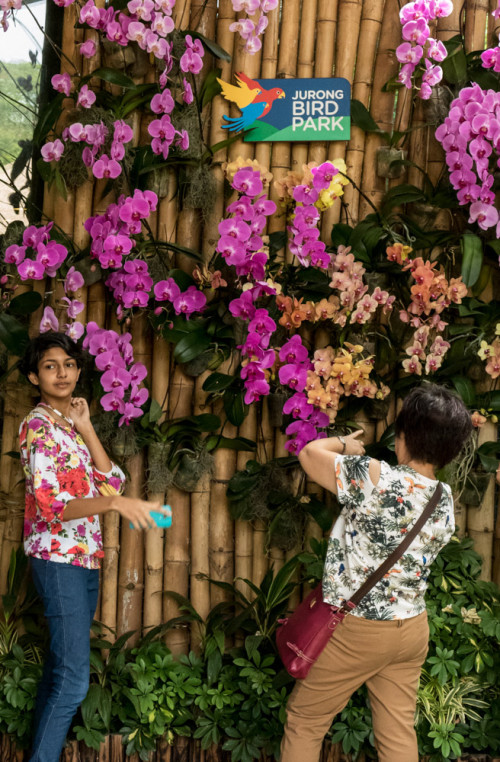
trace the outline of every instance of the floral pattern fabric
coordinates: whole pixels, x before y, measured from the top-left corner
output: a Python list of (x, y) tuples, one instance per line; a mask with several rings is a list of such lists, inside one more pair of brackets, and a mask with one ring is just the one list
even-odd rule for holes
[(99, 568), (100, 560), (104, 554), (98, 515), (64, 521), (64, 511), (67, 503), (76, 498), (88, 498), (121, 493), (125, 480), (122, 470), (114, 464), (108, 473), (102, 473), (95, 468), (89, 451), (82, 437), (74, 428), (70, 430), (53, 420), (49, 414), (37, 408), (29, 413), (22, 423), (19, 431), (21, 460), (26, 480), (26, 496), (24, 530), (24, 546), (26, 555), (46, 560), (70, 564), (91, 569)]
[[(342, 507), (341, 513), (334, 525), (329, 540), (323, 578), (323, 595), (326, 602), (337, 606), (352, 596), (369, 576), (397, 547), (418, 519), (439, 483), (421, 475), (408, 466), (393, 467), (382, 461), (380, 479), (376, 486), (372, 484), (369, 474), (369, 458), (365, 456), (339, 456), (334, 459), (339, 501)], [(441, 549), (449, 542), (455, 527), (451, 488), (443, 483), (443, 495), (433, 513), (404, 554), (389, 572), (372, 589), (352, 612), (354, 616), (382, 620), (411, 618), (425, 611), (424, 595), (430, 566)]]

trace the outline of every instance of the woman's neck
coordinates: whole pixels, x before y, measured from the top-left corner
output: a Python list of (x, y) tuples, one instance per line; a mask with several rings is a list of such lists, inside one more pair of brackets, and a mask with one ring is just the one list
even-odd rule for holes
[(53, 410), (60, 413), (63, 417), (70, 418), (70, 411), (71, 397), (67, 399), (54, 399), (46, 395), (42, 394), (41, 397), (41, 402), (49, 407)]
[(409, 460), (405, 462), (399, 462), (399, 465), (403, 465), (407, 466), (411, 468), (419, 474), (432, 480), (436, 480), (435, 468), (431, 463), (420, 462), (412, 460)]

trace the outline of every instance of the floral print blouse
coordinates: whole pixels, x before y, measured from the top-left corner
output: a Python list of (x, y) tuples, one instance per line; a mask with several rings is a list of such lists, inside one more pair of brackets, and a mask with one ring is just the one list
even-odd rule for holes
[(107, 473), (99, 472), (94, 466), (88, 449), (81, 435), (73, 428), (69, 429), (51, 418), (42, 408), (34, 408), (23, 421), (19, 429), (21, 461), (26, 479), (26, 496), (24, 530), (24, 546), (26, 555), (55, 562), (66, 563), (90, 569), (97, 569), (104, 554), (98, 515), (64, 521), (64, 510), (68, 502), (76, 498), (88, 498), (121, 493), (126, 478), (119, 467), (113, 464), (111, 471)]
[[(341, 513), (334, 525), (329, 540), (323, 578), (323, 593), (325, 602), (337, 606), (351, 597), (367, 578), (396, 548), (421, 514), (437, 486), (437, 482), (421, 475), (408, 466), (392, 466), (382, 461), (380, 480), (374, 487), (369, 476), (369, 456), (339, 456), (335, 460), (335, 466), (339, 500), (342, 507)], [(425, 611), (424, 597), (430, 565), (443, 547), (449, 542), (455, 527), (451, 487), (443, 483), (443, 494), (436, 509), (404, 554), (384, 578), (377, 583), (352, 612), (354, 616), (382, 620), (411, 618)]]

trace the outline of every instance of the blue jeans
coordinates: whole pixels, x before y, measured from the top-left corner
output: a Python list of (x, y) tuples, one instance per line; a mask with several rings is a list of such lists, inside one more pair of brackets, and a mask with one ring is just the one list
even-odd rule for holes
[(67, 564), (31, 558), (31, 568), (34, 584), (43, 602), (44, 612), (48, 622), (50, 637), (50, 645), (37, 695), (34, 725), (34, 735), (30, 762), (58, 762), (73, 717), (88, 691), (90, 668), (90, 629), (97, 604), (99, 581), (99, 572)]

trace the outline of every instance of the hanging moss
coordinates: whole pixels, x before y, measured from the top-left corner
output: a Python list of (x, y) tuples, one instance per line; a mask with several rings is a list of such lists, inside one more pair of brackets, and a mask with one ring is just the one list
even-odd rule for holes
[(155, 494), (164, 492), (172, 485), (174, 478), (174, 474), (168, 467), (167, 462), (171, 449), (170, 443), (157, 442), (149, 445), (148, 454), (147, 489), (150, 494)]
[(205, 223), (207, 221), (214, 208), (217, 191), (217, 184), (212, 172), (205, 163), (197, 167), (188, 167), (186, 171), (186, 187), (184, 195), (184, 205), (189, 208), (200, 209)]
[(177, 131), (186, 130), (189, 136), (189, 146), (187, 150), (182, 153), (183, 158), (193, 158), (200, 159), (203, 149), (202, 137), (200, 133), (200, 125), (197, 105), (193, 103), (175, 111), (172, 115), (172, 123)]
[(304, 510), (301, 505), (297, 500), (293, 499), (286, 503), (279, 511), (271, 523), (269, 529), (269, 544), (278, 548), (284, 551), (288, 551), (301, 544), (305, 528), (305, 515)]
[(174, 482), (175, 486), (187, 492), (195, 491), (199, 481), (203, 475), (207, 473), (212, 474), (214, 469), (214, 457), (202, 447), (197, 453), (186, 453), (182, 458), (174, 477)]

